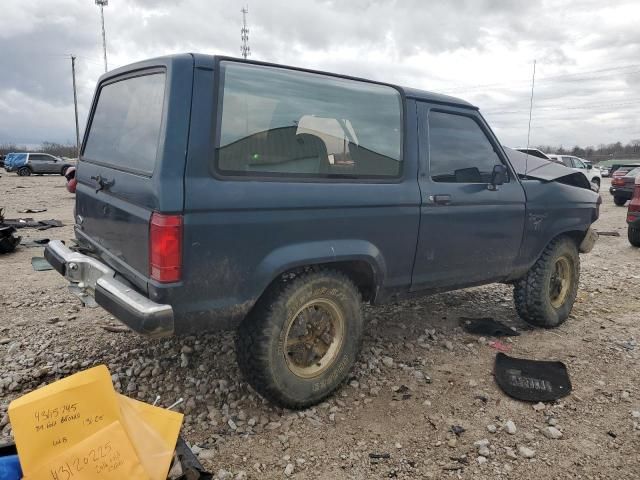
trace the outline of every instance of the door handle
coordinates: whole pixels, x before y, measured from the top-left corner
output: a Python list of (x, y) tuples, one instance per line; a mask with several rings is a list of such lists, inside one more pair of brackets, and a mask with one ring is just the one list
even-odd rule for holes
[(105, 179), (100, 175), (96, 175), (98, 176), (91, 176), (90, 179), (95, 180), (97, 184), (96, 189), (96, 193), (104, 189), (108, 190), (115, 182), (114, 180), (109, 180)]
[(439, 205), (449, 205), (451, 202), (451, 195), (447, 194), (440, 194), (436, 195), (431, 195), (429, 196), (429, 200), (433, 203)]

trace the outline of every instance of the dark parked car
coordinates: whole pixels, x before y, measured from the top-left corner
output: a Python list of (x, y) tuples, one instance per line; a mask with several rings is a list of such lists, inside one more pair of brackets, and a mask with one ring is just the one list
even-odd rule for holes
[(616, 175), (613, 176), (611, 181), (610, 192), (613, 197), (615, 205), (622, 206), (633, 197), (635, 179), (640, 175), (640, 167), (633, 168), (627, 171), (624, 167), (617, 170)]
[(628, 239), (631, 244), (636, 247), (640, 247), (640, 174), (635, 177), (635, 184), (633, 196), (629, 204), (627, 213), (628, 233)]
[(612, 178), (614, 174), (622, 175), (631, 170), (637, 167), (640, 167), (640, 163), (622, 163), (620, 164), (614, 164), (610, 167), (609, 174)]
[(231, 58), (196, 55), (177, 55), (142, 62), (107, 73), (100, 80), (91, 109), (76, 177), (76, 236), (80, 248), (73, 250), (58, 241), (49, 242), (45, 255), (49, 262), (74, 285), (87, 303), (94, 301), (136, 331), (155, 337), (237, 326), (237, 355), (242, 372), (257, 392), (281, 405), (298, 409), (319, 402), (342, 383), (356, 359), (364, 330), (362, 302), (378, 304), (423, 294), (497, 282), (513, 284), (517, 311), (526, 322), (543, 327), (557, 327), (569, 317), (579, 287), (579, 252), (589, 252), (597, 238), (590, 226), (599, 216), (599, 197), (582, 174), (557, 164), (503, 149), (476, 107), (452, 97), (355, 78)]

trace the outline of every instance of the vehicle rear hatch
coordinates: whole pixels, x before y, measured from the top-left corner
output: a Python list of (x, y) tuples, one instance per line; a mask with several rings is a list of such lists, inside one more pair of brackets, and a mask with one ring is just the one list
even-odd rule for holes
[(115, 70), (101, 77), (94, 98), (88, 121), (77, 171), (76, 208), (76, 235), (80, 243), (143, 291), (147, 291), (149, 279), (149, 224), (153, 212), (182, 213), (184, 202), (183, 180), (188, 139), (193, 71), (193, 56), (179, 55), (146, 61)]

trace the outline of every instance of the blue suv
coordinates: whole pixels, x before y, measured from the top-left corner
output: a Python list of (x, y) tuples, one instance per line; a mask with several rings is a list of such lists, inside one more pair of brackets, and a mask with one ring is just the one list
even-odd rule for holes
[(597, 238), (590, 226), (598, 217), (599, 198), (582, 175), (557, 164), (503, 148), (475, 106), (455, 98), (368, 80), (233, 58), (185, 54), (149, 60), (109, 72), (100, 79), (89, 117), (78, 166), (75, 214), (77, 249), (53, 240), (45, 250), (48, 261), (71, 282), (86, 305), (100, 305), (134, 330), (155, 337), (224, 328), (237, 328), (237, 356), (242, 372), (253, 387), (266, 398), (286, 407), (301, 408), (321, 401), (343, 382), (358, 354), (363, 332), (362, 302), (378, 304), (418, 295), (498, 282), (513, 284), (516, 309), (525, 322), (553, 328), (568, 318), (578, 290), (579, 252), (589, 252)]

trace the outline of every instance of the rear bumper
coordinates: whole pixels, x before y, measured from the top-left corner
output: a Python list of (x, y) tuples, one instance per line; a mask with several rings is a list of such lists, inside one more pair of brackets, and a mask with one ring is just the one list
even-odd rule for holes
[(59, 241), (51, 241), (47, 246), (44, 254), (49, 263), (75, 287), (74, 292), (85, 302), (90, 299), (95, 299), (95, 302), (135, 331), (153, 337), (162, 337), (174, 334), (174, 313), (171, 305), (159, 304), (152, 301), (115, 277), (115, 271), (95, 258), (71, 250)]
[(610, 190), (610, 194), (616, 197), (623, 198), (629, 200), (632, 198), (633, 194), (633, 190), (631, 190), (615, 187), (610, 187), (609, 192)]

